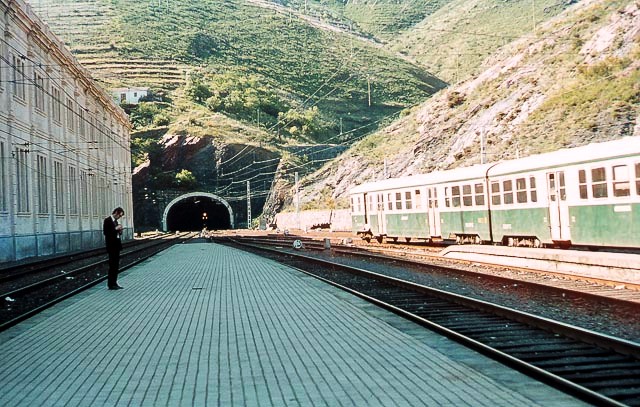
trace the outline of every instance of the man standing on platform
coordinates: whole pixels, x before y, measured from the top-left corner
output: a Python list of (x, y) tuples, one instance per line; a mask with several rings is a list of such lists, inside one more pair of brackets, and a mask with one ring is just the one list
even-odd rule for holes
[(122, 247), (121, 238), (123, 227), (117, 222), (124, 214), (124, 210), (120, 207), (113, 210), (112, 215), (104, 219), (103, 226), (103, 233), (105, 237), (106, 248), (109, 256), (108, 289), (113, 290), (122, 289), (122, 287), (117, 284), (117, 277), (119, 266), (119, 258)]

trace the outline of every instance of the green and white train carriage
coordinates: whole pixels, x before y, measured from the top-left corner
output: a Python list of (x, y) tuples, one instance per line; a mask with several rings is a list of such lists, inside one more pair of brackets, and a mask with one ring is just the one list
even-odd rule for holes
[(640, 137), (628, 137), (614, 141), (600, 143), (502, 162), (364, 184), (352, 190), (353, 231), (367, 238), (420, 238), (424, 239), (451, 238), (460, 243), (500, 243), (513, 246), (570, 245), (640, 247)]

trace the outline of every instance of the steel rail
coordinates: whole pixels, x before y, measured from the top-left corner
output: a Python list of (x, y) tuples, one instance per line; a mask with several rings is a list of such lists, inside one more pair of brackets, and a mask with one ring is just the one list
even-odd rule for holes
[[(298, 263), (319, 265), (324, 269), (347, 271), (349, 275), (332, 271), (301, 271), (341, 288), (457, 341), (524, 373), (593, 404), (607, 406), (640, 405), (640, 344), (602, 334), (494, 304), (361, 269), (295, 253), (238, 242), (233, 243), (283, 256), (294, 257)], [(609, 381), (627, 377), (632, 383), (629, 388), (620, 390), (610, 385)]]

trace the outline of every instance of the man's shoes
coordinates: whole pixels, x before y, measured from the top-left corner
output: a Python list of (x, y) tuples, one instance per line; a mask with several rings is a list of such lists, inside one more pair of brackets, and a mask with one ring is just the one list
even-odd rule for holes
[(117, 285), (115, 286), (109, 286), (108, 289), (111, 290), (116, 290), (123, 289), (124, 287)]

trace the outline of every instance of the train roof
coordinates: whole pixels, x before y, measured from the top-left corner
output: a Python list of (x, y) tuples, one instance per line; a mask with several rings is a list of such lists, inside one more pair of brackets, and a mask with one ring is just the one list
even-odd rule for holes
[(640, 155), (640, 136), (629, 136), (617, 140), (599, 143), (594, 143), (579, 147), (562, 149), (553, 152), (534, 155), (519, 159), (476, 165), (449, 170), (396, 178), (364, 183), (351, 189), (350, 194), (408, 188), (446, 182), (454, 182), (480, 178), (484, 178), (487, 173), (494, 176), (510, 174), (583, 163), (594, 162), (601, 160), (627, 156)]
[(579, 147), (561, 149), (553, 152), (534, 155), (519, 159), (500, 162), (490, 170), (489, 175), (505, 175), (522, 172), (546, 169), (550, 169), (563, 166), (593, 162), (609, 159), (640, 155), (640, 136), (631, 136), (611, 141), (599, 143), (594, 143)]

